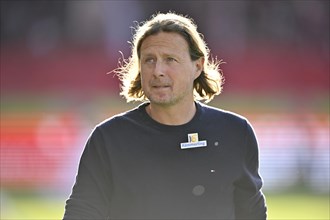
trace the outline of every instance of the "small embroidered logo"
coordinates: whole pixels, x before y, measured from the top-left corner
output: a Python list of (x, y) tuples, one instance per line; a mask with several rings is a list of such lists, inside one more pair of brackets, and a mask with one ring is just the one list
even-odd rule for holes
[(189, 142), (193, 143), (198, 142), (198, 133), (191, 133), (193, 134), (188, 134), (188, 142)]
[(188, 134), (188, 142), (182, 143), (181, 144), (181, 149), (187, 149), (191, 148), (206, 147), (207, 145), (207, 141), (205, 140), (199, 141), (198, 134), (199, 133), (190, 133), (192, 134)]

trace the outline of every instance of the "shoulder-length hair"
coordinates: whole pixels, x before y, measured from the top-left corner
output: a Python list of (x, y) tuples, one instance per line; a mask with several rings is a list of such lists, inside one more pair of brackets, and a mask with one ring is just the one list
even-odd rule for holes
[(187, 42), (188, 44), (190, 56), (193, 61), (203, 57), (204, 59), (204, 64), (203, 69), (199, 77), (194, 80), (194, 96), (196, 100), (204, 100), (208, 102), (212, 100), (214, 96), (220, 94), (222, 90), (222, 86), (224, 81), (222, 71), (219, 67), (223, 62), (209, 57), (210, 52), (201, 34), (197, 30), (197, 26), (191, 18), (170, 12), (165, 14), (159, 13), (152, 16), (151, 19), (139, 25), (137, 25), (131, 46), (131, 57), (119, 64), (119, 66), (115, 71), (118, 75), (121, 82), (121, 92), (120, 94), (126, 98), (127, 102), (134, 101), (147, 101), (148, 99), (145, 95), (141, 85), (140, 66), (140, 49), (143, 42), (149, 35), (155, 35), (160, 32), (172, 32), (180, 34)]

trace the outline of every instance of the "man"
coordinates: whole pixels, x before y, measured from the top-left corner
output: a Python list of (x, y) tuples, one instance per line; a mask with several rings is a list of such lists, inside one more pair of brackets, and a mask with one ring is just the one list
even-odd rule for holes
[(115, 116), (99, 124), (94, 130), (88, 140), (81, 159), (75, 185), (66, 205), (64, 219), (227, 219), (266, 219), (266, 209), (264, 197), (261, 191), (262, 181), (258, 173), (258, 146), (253, 130), (247, 120), (242, 117), (226, 111), (210, 107), (196, 100), (203, 100), (209, 101), (222, 90), (222, 76), (219, 67), (220, 62), (209, 60), (209, 50), (191, 19), (172, 13), (167, 13), (154, 16), (137, 29), (133, 41), (131, 58), (117, 70), (122, 81), (122, 94), (129, 101), (135, 100), (144, 101), (139, 107)]

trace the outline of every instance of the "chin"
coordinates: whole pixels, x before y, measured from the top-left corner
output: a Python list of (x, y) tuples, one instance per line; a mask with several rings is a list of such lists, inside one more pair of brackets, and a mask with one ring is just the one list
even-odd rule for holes
[(172, 99), (163, 97), (163, 98), (156, 97), (156, 98), (154, 97), (150, 97), (152, 98), (149, 98), (150, 103), (160, 105), (171, 105), (175, 103)]

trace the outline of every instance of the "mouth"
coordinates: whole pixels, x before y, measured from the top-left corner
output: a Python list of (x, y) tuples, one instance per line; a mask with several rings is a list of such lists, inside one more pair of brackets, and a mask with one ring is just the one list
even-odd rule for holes
[(163, 88), (168, 88), (172, 86), (168, 83), (167, 83), (154, 82), (150, 84), (152, 88), (160, 89)]
[(166, 88), (170, 88), (170, 86), (166, 85), (153, 85), (152, 87), (157, 89)]
[(158, 91), (166, 90), (171, 89), (172, 86), (170, 82), (157, 80), (153, 80), (155, 81), (151, 81), (150, 84), (149, 83), (151, 89)]
[(166, 91), (170, 89), (170, 86), (166, 85), (155, 85), (151, 87), (153, 88), (152, 89), (156, 91), (161, 91), (159, 92), (163, 91)]

